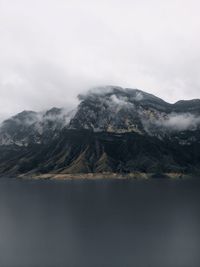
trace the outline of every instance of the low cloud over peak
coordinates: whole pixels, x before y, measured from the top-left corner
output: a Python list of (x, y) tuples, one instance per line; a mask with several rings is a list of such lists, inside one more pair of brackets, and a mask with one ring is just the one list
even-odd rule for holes
[(199, 49), (200, 43), (200, 22), (199, 13), (200, 3), (196, 0), (189, 1), (171, 0), (163, 2), (157, 0), (127, 1), (123, 2), (114, 0), (105, 1), (87, 0), (68, 1), (58, 0), (29, 1), (25, 0), (0, 0), (0, 34), (1, 38), (0, 47), (0, 119), (7, 117), (24, 109), (39, 110), (47, 109), (56, 106), (64, 107), (70, 104), (77, 104), (76, 95), (100, 84), (117, 84), (123, 87), (143, 88), (150, 93), (154, 94), (171, 103), (181, 99), (200, 98), (200, 69), (199, 65), (200, 53)]
[(180, 114), (172, 113), (164, 120), (161, 120), (157, 121), (157, 123), (164, 127), (168, 128), (172, 130), (182, 131), (187, 130), (196, 130), (196, 129), (200, 124), (200, 116), (197, 116), (193, 114), (188, 113), (184, 113)]

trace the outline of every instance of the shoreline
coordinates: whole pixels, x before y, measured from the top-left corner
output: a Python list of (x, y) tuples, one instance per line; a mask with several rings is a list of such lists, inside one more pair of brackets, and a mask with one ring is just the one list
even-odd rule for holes
[(57, 173), (37, 174), (22, 174), (17, 176), (17, 178), (23, 179), (36, 180), (97, 180), (104, 179), (123, 180), (132, 179), (139, 180), (160, 179), (185, 179), (194, 177), (198, 176), (193, 174), (171, 173), (156, 174), (154, 173), (144, 173), (136, 172), (134, 173), (83, 173), (67, 174)]

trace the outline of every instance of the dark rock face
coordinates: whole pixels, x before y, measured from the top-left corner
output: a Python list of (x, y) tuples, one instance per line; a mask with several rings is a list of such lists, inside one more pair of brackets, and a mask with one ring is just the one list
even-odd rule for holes
[(0, 128), (0, 174), (41, 173), (69, 173), (114, 172), (128, 173), (137, 171), (142, 172), (156, 173), (179, 172), (198, 172), (200, 168), (200, 100), (180, 101), (174, 104), (170, 104), (152, 95), (139, 90), (125, 89), (118, 87), (107, 87), (96, 89), (84, 95), (79, 96), (80, 103), (76, 110), (70, 112), (63, 109), (54, 108), (41, 114), (31, 111), (25, 111), (3, 122)]

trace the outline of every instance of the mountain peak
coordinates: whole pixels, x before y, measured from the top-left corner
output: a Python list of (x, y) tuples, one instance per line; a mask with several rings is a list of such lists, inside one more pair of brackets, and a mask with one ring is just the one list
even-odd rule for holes
[(138, 89), (124, 88), (117, 86), (101, 86), (103, 87), (98, 87), (91, 89), (84, 94), (80, 94), (78, 97), (80, 101), (95, 101), (100, 100), (102, 101), (107, 100), (105, 101), (112, 100), (110, 101), (116, 100), (116, 103), (121, 104), (119, 103), (124, 101), (130, 104), (131, 103), (142, 102), (140, 103), (151, 105), (156, 105), (161, 107), (159, 108), (163, 108), (163, 106), (169, 106), (171, 105), (160, 98), (148, 93)]
[(54, 107), (52, 108), (51, 109), (46, 111), (44, 115), (45, 116), (56, 116), (61, 114), (62, 110), (61, 108)]

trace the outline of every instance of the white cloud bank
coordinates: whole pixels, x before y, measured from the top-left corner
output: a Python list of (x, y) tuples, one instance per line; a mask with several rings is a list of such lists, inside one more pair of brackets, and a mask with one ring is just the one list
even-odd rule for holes
[(170, 129), (179, 131), (190, 130), (195, 130), (199, 125), (200, 127), (200, 117), (189, 113), (179, 114), (174, 114), (176, 113), (172, 114), (166, 119), (162, 120), (159, 120), (157, 123), (162, 126)]
[(62, 107), (76, 103), (76, 95), (82, 91), (94, 86), (110, 84), (115, 84), (121, 86), (143, 89), (171, 102), (182, 99), (200, 98), (200, 18), (199, 14), (200, 4), (199, 0), (171, 0), (167, 1), (153, 0), (84, 0), (0, 0), (0, 119), (25, 109), (43, 110), (55, 106)]

